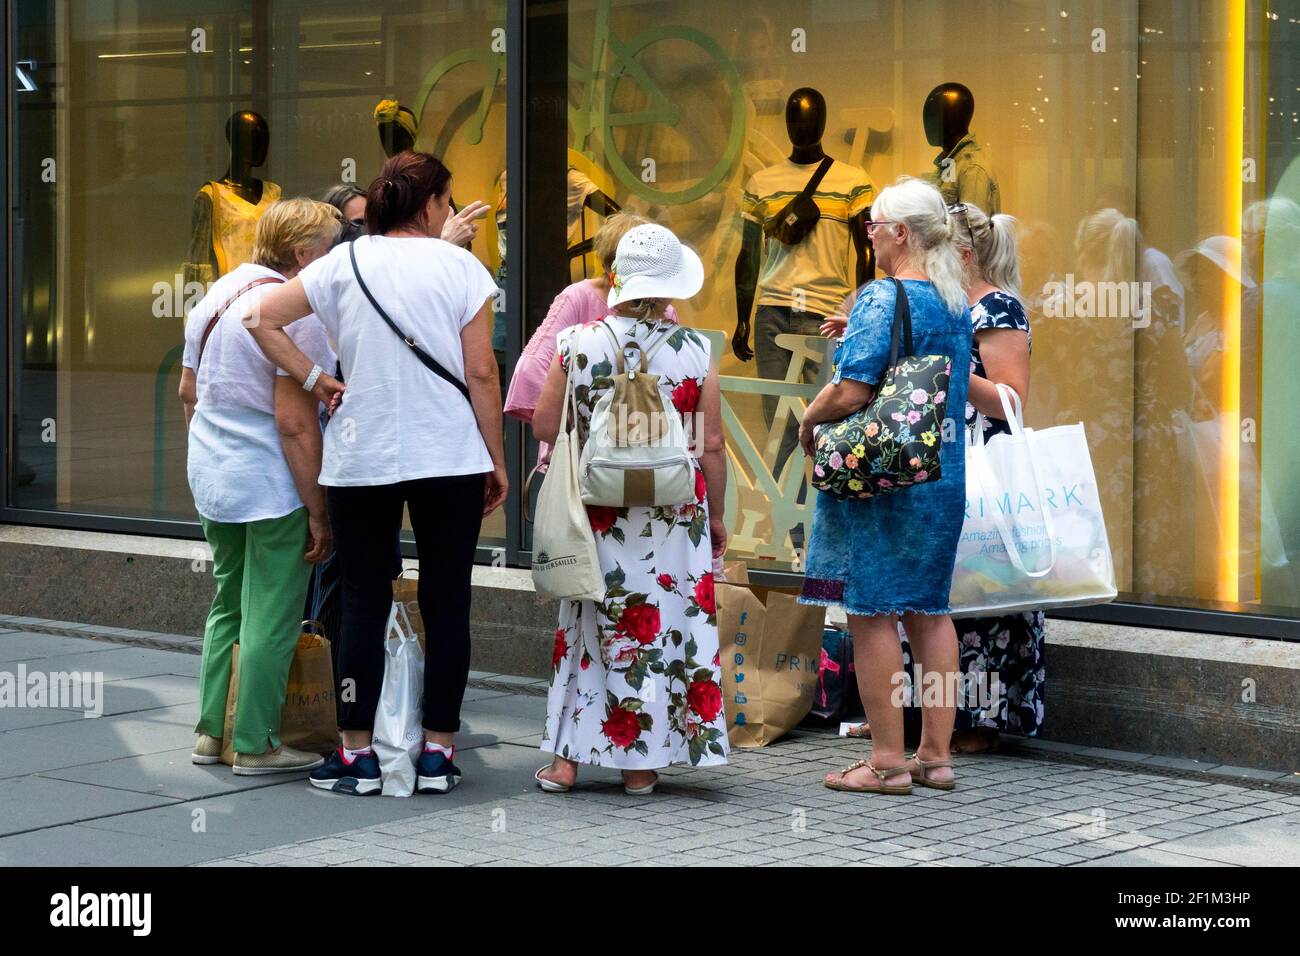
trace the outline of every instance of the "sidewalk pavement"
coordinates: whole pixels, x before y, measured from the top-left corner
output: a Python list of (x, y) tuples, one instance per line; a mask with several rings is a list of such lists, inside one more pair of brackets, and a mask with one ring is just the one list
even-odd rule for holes
[(19, 672), (102, 672), (104, 716), (89, 720), (73, 709), (0, 706), (0, 865), (490, 865), (601, 864), (706, 865), (1036, 865), (1165, 866), (1300, 865), (1300, 776), (1215, 768), (1209, 773), (1188, 762), (1029, 742), (998, 755), (957, 759), (960, 789), (950, 794), (918, 789), (911, 797), (875, 797), (833, 793), (820, 786), (821, 775), (863, 756), (863, 746), (820, 731), (798, 731), (763, 751), (736, 751), (729, 766), (699, 771), (669, 770), (653, 797), (628, 798), (609, 769), (584, 772), (580, 789), (561, 797), (536, 791), (531, 773), (548, 760), (537, 751), (544, 704), (537, 681), (473, 674), (457, 751), (465, 782), (450, 795), (358, 799), (313, 790), (301, 777), (234, 777), (226, 767), (194, 767), (190, 762), (199, 662), (192, 639), (8, 617), (0, 621), (0, 682)]

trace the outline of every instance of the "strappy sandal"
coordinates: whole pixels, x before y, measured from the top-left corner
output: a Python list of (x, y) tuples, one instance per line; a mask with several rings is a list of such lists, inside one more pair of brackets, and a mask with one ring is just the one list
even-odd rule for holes
[[(885, 782), (888, 777), (896, 776), (909, 770), (906, 764), (883, 771), (875, 767), (867, 760), (859, 760), (839, 773), (838, 781), (824, 780), (824, 785), (829, 789), (842, 792), (870, 794), (897, 795), (906, 795), (912, 793), (912, 784), (909, 773), (909, 782), (905, 785), (889, 785)], [(861, 787), (849, 786), (844, 783), (844, 778), (850, 773), (863, 767), (876, 776), (876, 783)]]
[(945, 791), (953, 791), (956, 787), (956, 780), (940, 781), (933, 781), (929, 779), (928, 774), (930, 770), (952, 767), (951, 759), (925, 760), (914, 754), (909, 760), (908, 766), (913, 784), (928, 788)]

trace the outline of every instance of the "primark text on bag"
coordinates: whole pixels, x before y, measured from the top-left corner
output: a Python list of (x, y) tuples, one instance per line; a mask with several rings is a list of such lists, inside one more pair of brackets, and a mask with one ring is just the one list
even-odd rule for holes
[(1113, 564), (1097, 484), (1082, 423), (1039, 430), (1024, 427), (1019, 397), (1009, 387), (997, 386), (1010, 432), (984, 440), (982, 421), (966, 433), (966, 511), (954, 569), (950, 600), (953, 617), (999, 615), (1031, 610), (1099, 604), (1113, 600), (1117, 593)]

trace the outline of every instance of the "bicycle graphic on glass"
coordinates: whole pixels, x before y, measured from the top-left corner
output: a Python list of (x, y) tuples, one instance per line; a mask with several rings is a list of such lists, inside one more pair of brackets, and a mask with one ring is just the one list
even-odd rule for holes
[[(728, 176), (740, 156), (745, 136), (746, 114), (743, 88), (738, 69), (715, 40), (699, 30), (677, 25), (653, 26), (624, 41), (610, 26), (612, 0), (600, 0), (596, 9), (591, 58), (587, 66), (569, 57), (569, 81), (581, 91), (568, 108), (572, 148), (595, 159), (598, 150), (604, 166), (624, 188), (654, 204), (671, 205), (689, 203), (711, 192)], [(415, 115), (422, 118), (431, 95), (455, 71), (474, 72), (452, 79), (462, 90), (467, 83), (471, 92), (445, 114), (447, 118), (430, 147), (440, 156), (458, 131), (467, 145), (480, 144), (492, 105), (504, 103), (505, 54), (486, 46), (459, 50), (443, 58), (428, 71), (414, 102)], [(653, 177), (646, 177), (645, 152), (635, 147), (662, 143), (670, 130), (693, 141), (709, 141), (718, 129), (726, 129), (720, 154), (698, 175), (687, 176), (673, 188), (660, 188)], [(658, 64), (675, 64), (674, 93), (692, 98), (692, 107), (683, 106), (654, 76)], [(710, 136), (692, 135), (705, 123)]]

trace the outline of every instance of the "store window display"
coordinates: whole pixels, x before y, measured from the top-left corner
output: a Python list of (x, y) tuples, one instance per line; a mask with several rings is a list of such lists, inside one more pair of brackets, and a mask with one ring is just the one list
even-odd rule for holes
[(281, 195), (280, 185), (256, 177), (254, 171), (266, 163), (270, 141), (270, 130), (265, 118), (253, 110), (243, 110), (233, 114), (226, 123), (225, 134), (230, 147), (230, 164), (222, 179), (207, 182), (201, 187), (194, 200), (191, 250), (185, 268), (185, 281), (207, 284), (250, 261), (257, 222)]
[[(785, 160), (755, 173), (746, 184), (743, 200), (743, 243), (735, 265), (737, 324), (732, 340), (733, 353), (744, 362), (755, 357), (760, 378), (809, 383), (815, 382), (821, 364), (786, 346), (783, 335), (817, 337), (827, 316), (843, 313), (851, 291), (869, 281), (871, 271), (865, 224), (875, 189), (866, 171), (828, 156), (821, 145), (827, 122), (827, 100), (817, 89), (801, 88), (791, 93), (785, 106), (786, 128), (793, 149)], [(796, 444), (796, 421), (776, 422), (779, 396), (763, 395), (763, 409), (768, 426), (782, 428), (781, 441), (771, 466), (774, 475), (779, 475)], [(750, 349), (751, 312), (756, 304), (753, 320), (754, 346)]]
[(922, 114), (927, 141), (931, 146), (942, 147), (942, 151), (934, 160), (935, 169), (929, 179), (939, 189), (947, 203), (970, 203), (991, 216), (1001, 212), (1001, 199), (997, 181), (992, 172), (988, 150), (978, 142), (970, 130), (975, 106), (973, 93), (961, 83), (947, 82), (934, 88), (926, 98)]

